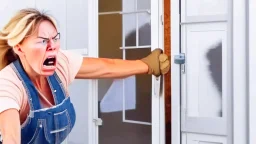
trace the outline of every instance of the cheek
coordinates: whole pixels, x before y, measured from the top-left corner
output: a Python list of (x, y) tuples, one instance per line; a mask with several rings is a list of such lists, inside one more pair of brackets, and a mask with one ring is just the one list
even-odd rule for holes
[(60, 43), (57, 43), (55, 47), (57, 51), (58, 50), (60, 49)]
[(31, 65), (35, 66), (36, 65), (40, 65), (42, 61), (43, 57), (44, 59), (45, 52), (45, 48), (35, 47), (31, 49), (29, 50), (31, 51), (28, 51), (27, 59), (30, 61)]

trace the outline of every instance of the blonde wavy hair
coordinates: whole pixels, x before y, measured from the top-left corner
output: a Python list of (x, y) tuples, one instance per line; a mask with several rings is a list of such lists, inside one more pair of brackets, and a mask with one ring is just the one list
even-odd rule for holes
[(57, 30), (57, 27), (55, 19), (49, 15), (46, 15), (45, 13), (33, 8), (28, 8), (26, 9), (22, 9), (17, 12), (9, 21), (0, 32), (0, 70), (1, 70), (8, 65), (19, 58), (18, 57), (14, 52), (12, 48), (18, 44), (22, 43), (25, 38), (36, 33), (39, 25), (43, 20), (47, 20), (51, 22), (55, 27)]

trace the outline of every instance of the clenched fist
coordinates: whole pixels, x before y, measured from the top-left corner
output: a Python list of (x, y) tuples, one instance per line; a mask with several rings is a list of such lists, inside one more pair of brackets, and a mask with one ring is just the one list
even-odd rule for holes
[(148, 65), (149, 68), (148, 73), (148, 74), (152, 74), (158, 77), (158, 76), (166, 74), (170, 69), (170, 62), (167, 55), (162, 53), (162, 50), (160, 49), (155, 49), (155, 50), (151, 52), (151, 54), (146, 57), (142, 59), (141, 60)]

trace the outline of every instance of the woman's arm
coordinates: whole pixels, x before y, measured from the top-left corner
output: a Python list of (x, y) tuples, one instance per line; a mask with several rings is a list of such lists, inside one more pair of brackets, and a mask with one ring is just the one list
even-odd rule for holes
[(19, 112), (15, 109), (9, 109), (1, 113), (0, 114), (0, 129), (3, 140), (3, 144), (20, 144), (21, 138), (21, 132), (20, 123)]
[(81, 67), (76, 76), (76, 78), (87, 78), (91, 79), (96, 78), (96, 79), (105, 78), (121, 78), (126, 77), (137, 74), (143, 74), (148, 72), (148, 65), (143, 62), (140, 60), (125, 60), (117, 59), (97, 58), (85, 58), (87, 57), (83, 58), (83, 62)]
[(163, 54), (161, 49), (155, 49), (155, 50), (151, 52), (152, 53), (145, 57), (140, 60), (126, 60), (118, 59), (96, 58), (83, 58), (82, 66), (80, 68), (76, 76), (76, 78), (100, 79), (101, 78), (122, 78), (127, 77), (132, 75), (143, 74), (152, 74), (156, 76), (160, 76), (161, 74), (165, 74), (169, 71), (170, 67), (170, 62), (167, 55)]

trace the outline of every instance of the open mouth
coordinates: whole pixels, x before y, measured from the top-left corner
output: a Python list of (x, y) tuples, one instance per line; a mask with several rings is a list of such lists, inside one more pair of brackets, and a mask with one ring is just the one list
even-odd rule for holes
[(43, 64), (44, 67), (48, 67), (55, 66), (56, 62), (56, 57), (55, 56), (51, 56), (47, 58), (46, 59)]

